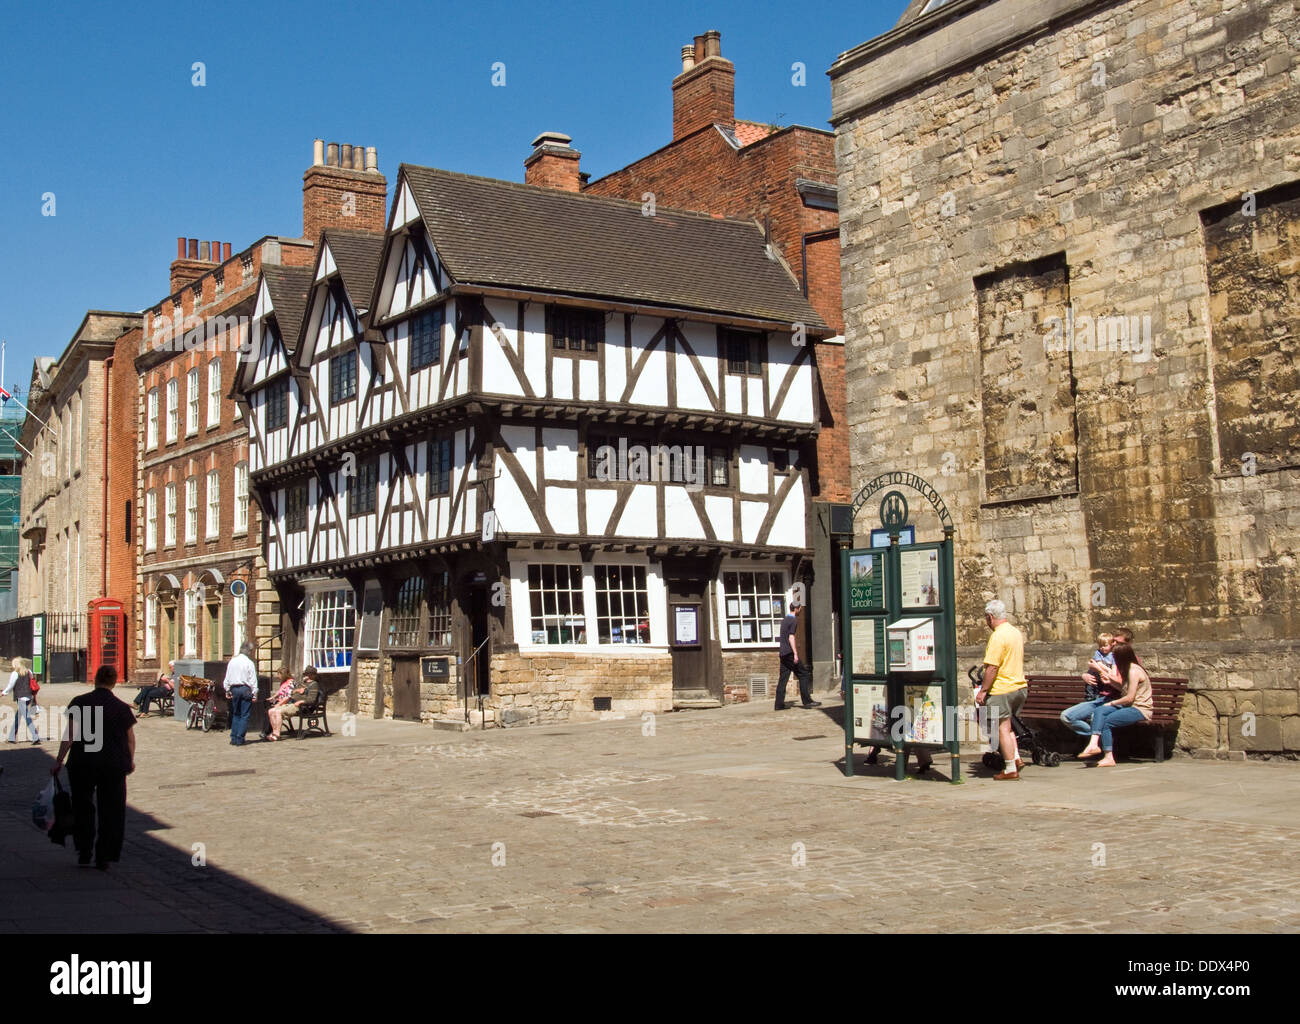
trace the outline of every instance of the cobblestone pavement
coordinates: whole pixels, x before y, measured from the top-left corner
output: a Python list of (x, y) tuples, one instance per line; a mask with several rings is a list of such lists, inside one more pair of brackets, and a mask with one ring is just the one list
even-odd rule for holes
[[(0, 758), (1, 931), (918, 931), (1281, 932), (1300, 928), (1300, 764), (1136, 760), (1107, 771), (1069, 762), (1055, 769), (1029, 767), (1020, 783), (992, 782), (972, 751), (962, 759), (967, 783), (953, 787), (941, 776), (895, 782), (887, 765), (842, 777), (843, 737), (832, 707), (784, 712), (743, 705), (712, 711), (657, 715), (651, 736), (641, 719), (459, 734), (408, 723), (359, 720), (352, 735), (282, 741), (232, 748), (225, 732), (204, 735), (155, 717), (140, 722), (124, 861), (108, 873), (75, 870), (72, 851), (55, 849), (30, 823), (30, 802), (47, 774), (54, 746), (4, 746)], [(53, 686), (41, 694), (51, 705), (77, 691)]]

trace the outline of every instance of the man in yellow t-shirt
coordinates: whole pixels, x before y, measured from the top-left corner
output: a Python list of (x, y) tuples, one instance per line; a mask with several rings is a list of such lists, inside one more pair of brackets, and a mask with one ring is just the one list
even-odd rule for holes
[(992, 632), (984, 655), (984, 681), (974, 697), (976, 704), (988, 707), (997, 718), (999, 745), (1004, 761), (1004, 771), (994, 776), (998, 781), (1017, 780), (1023, 763), (1019, 756), (1011, 719), (1024, 705), (1027, 695), (1027, 682), (1023, 671), (1024, 643), (1022, 633), (1007, 621), (1005, 603), (995, 599), (986, 604), (985, 621)]

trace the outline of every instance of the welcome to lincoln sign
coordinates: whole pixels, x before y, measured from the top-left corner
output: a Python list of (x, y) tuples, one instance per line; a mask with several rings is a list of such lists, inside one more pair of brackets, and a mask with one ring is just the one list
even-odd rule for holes
[[(866, 503), (884, 491), (879, 509), (881, 526), (889, 533), (889, 545), (841, 552), (842, 657), (845, 700), (845, 775), (853, 776), (856, 744), (893, 747), (896, 779), (903, 779), (908, 749), (942, 748), (952, 755), (952, 782), (960, 782), (960, 736), (957, 727), (954, 544), (954, 522), (938, 491), (927, 481), (911, 472), (897, 471), (880, 474), (862, 487), (851, 507), (854, 518)], [(899, 537), (909, 524), (908, 502), (899, 487), (922, 494), (934, 510), (943, 529), (943, 540), (901, 544)]]

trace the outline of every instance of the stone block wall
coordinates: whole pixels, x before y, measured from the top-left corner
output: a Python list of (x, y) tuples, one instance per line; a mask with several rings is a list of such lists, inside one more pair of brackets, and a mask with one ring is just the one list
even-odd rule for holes
[[(900, 468), (933, 480), (957, 520), (959, 643), (981, 645), (983, 602), (999, 595), (1028, 636), (1030, 663), (1081, 663), (1100, 629), (1128, 624), (1144, 657), (1157, 651), (1160, 671), (1193, 679), (1184, 740), (1247, 749), (1300, 749), (1295, 705), (1300, 675), (1300, 459), (1296, 458), (1297, 218), (1295, 191), (1300, 173), (1300, 25), (1294, 4), (1220, 0), (1119, 0), (1115, 2), (1001, 0), (926, 20), (887, 43), (851, 52), (831, 70), (842, 232), (850, 450), (855, 481)], [(1062, 259), (1069, 319), (1040, 305), (1062, 303), (1029, 274), (1009, 288), (1008, 269)], [(1057, 467), (1054, 435), (1064, 438), (1066, 390), (1075, 407), (1077, 494)], [(998, 309), (1023, 318), (1008, 334), (994, 334)], [(1252, 736), (1241, 728), (1247, 711), (1258, 716)], [(992, 365), (990, 339), (1002, 348)]]

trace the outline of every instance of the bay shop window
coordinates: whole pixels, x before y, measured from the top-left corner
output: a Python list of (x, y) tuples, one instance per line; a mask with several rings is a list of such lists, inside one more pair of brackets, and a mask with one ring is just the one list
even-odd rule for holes
[(304, 665), (313, 665), (322, 672), (346, 670), (351, 666), (357, 618), (355, 593), (349, 585), (335, 588), (312, 590), (308, 595), (309, 604), (305, 618)]
[(652, 565), (628, 563), (598, 563), (594, 564), (534, 562), (514, 567), (516, 637), (521, 645), (590, 647), (662, 644), (666, 643), (666, 598), (662, 580)]

